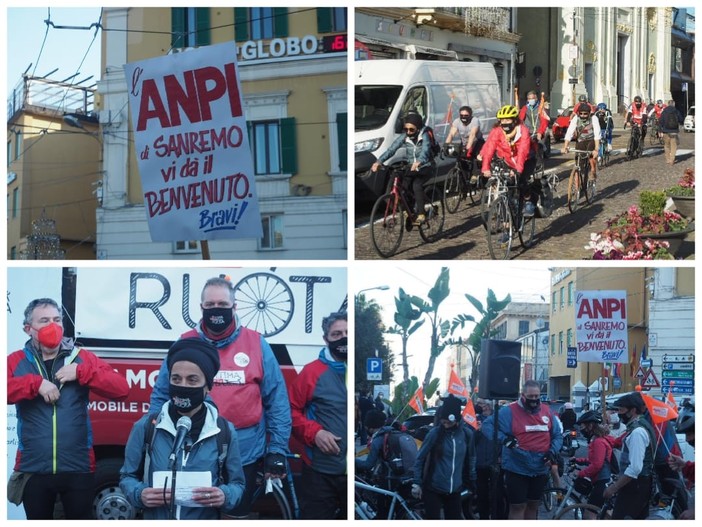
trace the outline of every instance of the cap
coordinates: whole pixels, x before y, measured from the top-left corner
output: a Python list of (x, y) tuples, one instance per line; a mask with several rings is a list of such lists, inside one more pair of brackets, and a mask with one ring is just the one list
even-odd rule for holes
[(564, 409), (573, 409), (573, 404), (569, 402), (566, 402), (564, 405)]
[(219, 352), (213, 345), (199, 338), (194, 337), (179, 340), (174, 343), (170, 348), (167, 355), (167, 364), (169, 372), (175, 363), (181, 361), (188, 361), (197, 365), (203, 371), (208, 388), (212, 388), (214, 378), (220, 367)]
[(642, 414), (645, 406), (641, 397), (640, 393), (631, 393), (625, 395), (621, 397), (614, 403), (613, 408), (624, 408), (628, 409), (635, 408), (639, 414)]

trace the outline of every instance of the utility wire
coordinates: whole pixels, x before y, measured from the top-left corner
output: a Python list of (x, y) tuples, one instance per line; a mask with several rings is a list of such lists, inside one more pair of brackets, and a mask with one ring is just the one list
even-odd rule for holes
[[(34, 68), (32, 72), (32, 77), (35, 75), (41, 56), (43, 52), (44, 46), (46, 42), (49, 30), (49, 23), (46, 24), (46, 29), (45, 33), (39, 53), (39, 54), (35, 62)], [(47, 8), (48, 13), (46, 22), (50, 22), (51, 14), (50, 8)]]

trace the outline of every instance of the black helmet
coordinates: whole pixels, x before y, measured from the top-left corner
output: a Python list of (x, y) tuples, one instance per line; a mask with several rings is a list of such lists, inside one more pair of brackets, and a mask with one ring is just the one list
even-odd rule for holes
[(642, 102), (642, 98), (638, 95), (634, 97), (634, 102), (640, 102), (638, 103)]
[(582, 103), (583, 102), (587, 102), (588, 100), (588, 99), (587, 95), (583, 94), (582, 94), (578, 97), (578, 101)]
[(591, 422), (593, 423), (600, 424), (602, 423), (602, 418), (601, 414), (593, 410), (591, 410), (583, 413), (579, 419), (578, 419), (576, 424), (580, 425)]
[(676, 423), (676, 429), (677, 433), (684, 433), (690, 430), (691, 428), (694, 429), (695, 416), (694, 411), (694, 405), (690, 405), (683, 407), (678, 416)]

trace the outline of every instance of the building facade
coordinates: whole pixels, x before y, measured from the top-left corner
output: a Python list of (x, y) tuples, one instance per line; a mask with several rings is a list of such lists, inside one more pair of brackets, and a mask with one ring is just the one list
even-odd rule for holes
[[(101, 182), (101, 140), (97, 133), (97, 120), (93, 113), (94, 89), (48, 79), (25, 76), (13, 91), (8, 101), (7, 144), (7, 260), (28, 259), (95, 259), (96, 228), (95, 213)], [(73, 116), (72, 122), (64, 120), (65, 115)]]
[(213, 241), (208, 244), (213, 259), (345, 259), (347, 254), (347, 95), (346, 8), (105, 8), (103, 15), (103, 77), (97, 86), (101, 95), (100, 121), (104, 137), (104, 198), (97, 212), (97, 258), (102, 259), (150, 258), (155, 259), (200, 259), (201, 253), (198, 239), (155, 243), (150, 238), (128, 113), (127, 85), (122, 65), (170, 53), (187, 53), (190, 48), (229, 41), (238, 62), (264, 234), (262, 239)]

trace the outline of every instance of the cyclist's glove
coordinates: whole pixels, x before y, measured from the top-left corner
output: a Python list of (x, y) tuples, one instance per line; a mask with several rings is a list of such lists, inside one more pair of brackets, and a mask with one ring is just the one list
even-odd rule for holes
[(422, 495), (422, 488), (417, 484), (412, 484), (411, 491), (411, 495), (416, 499), (421, 499)]
[(519, 446), (518, 442), (516, 438), (512, 436), (508, 436), (504, 441), (503, 444), (508, 448), (515, 448)]
[(265, 455), (264, 464), (264, 473), (269, 474), (273, 477), (281, 477), (285, 475), (286, 471), (285, 455), (278, 453), (269, 453)]
[(543, 456), (545, 457), (543, 458), (544, 462), (548, 462), (553, 465), (557, 464), (558, 462), (556, 455), (551, 452), (549, 452)]

